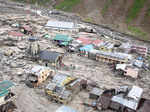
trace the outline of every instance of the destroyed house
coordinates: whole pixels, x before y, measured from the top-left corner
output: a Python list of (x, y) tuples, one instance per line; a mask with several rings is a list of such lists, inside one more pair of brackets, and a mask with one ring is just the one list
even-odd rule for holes
[(15, 94), (11, 92), (13, 91), (11, 91), (14, 86), (14, 84), (10, 81), (6, 81), (8, 80), (0, 82), (0, 105), (7, 103), (7, 102), (12, 100), (12, 99), (15, 95)]
[(116, 70), (121, 72), (122, 71), (123, 71), (123, 75), (132, 77), (133, 78), (137, 78), (140, 72), (140, 69), (137, 68), (133, 66), (125, 64), (117, 64), (116, 66)]
[[(38, 66), (33, 66), (28, 75), (27, 81), (28, 79), (28, 84), (32, 84), (31, 85), (33, 87), (37, 86), (43, 82), (49, 77), (53, 75), (54, 71), (54, 70), (48, 67), (42, 66), (36, 65)], [(27, 85), (29, 86), (31, 86), (29, 85)]]
[(59, 46), (68, 46), (69, 44), (73, 39), (67, 35), (65, 35), (57, 34), (54, 38), (53, 40), (56, 41)]
[(143, 102), (141, 96), (142, 98), (143, 90), (143, 89), (139, 87), (135, 86), (131, 87), (131, 88), (127, 86), (124, 86), (118, 89), (112, 89), (104, 91), (100, 98), (99, 99), (99, 100), (101, 104), (102, 109), (106, 109), (110, 108), (117, 111), (122, 112), (147, 112), (149, 111), (144, 111), (144, 109), (141, 111), (140, 111), (143, 105), (140, 104), (142, 103), (146, 104), (146, 102)]
[(43, 51), (39, 53), (39, 63), (45, 66), (49, 66), (60, 67), (62, 63), (63, 54), (58, 52), (52, 51)]
[(77, 111), (69, 107), (65, 106), (63, 106), (59, 107), (56, 111), (57, 112), (77, 112)]
[(73, 81), (77, 78), (73, 77), (72, 77), (66, 74), (59, 73), (57, 74), (53, 77), (52, 83), (53, 82), (60, 86), (64, 86)]
[(94, 59), (98, 61), (109, 63), (126, 63), (133, 58), (132, 57), (132, 56), (128, 54), (116, 52), (107, 52), (96, 50), (91, 50), (88, 55), (89, 58)]
[(71, 102), (72, 96), (72, 95), (71, 91), (66, 89), (65, 87), (57, 85), (57, 84), (52, 82), (52, 84), (50, 81), (49, 83), (46, 87), (45, 92), (48, 97), (50, 100), (64, 104), (67, 104), (70, 100)]

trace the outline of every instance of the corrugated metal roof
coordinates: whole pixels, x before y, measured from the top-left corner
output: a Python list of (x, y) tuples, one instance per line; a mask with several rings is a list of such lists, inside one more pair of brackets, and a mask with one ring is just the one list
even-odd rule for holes
[(58, 28), (67, 29), (71, 29), (76, 28), (73, 26), (75, 26), (73, 22), (69, 22), (59, 21), (48, 21), (46, 25), (44, 26), (49, 27)]
[(94, 50), (89, 51), (92, 53), (93, 51), (93, 53), (97, 53), (97, 54), (106, 56), (110, 57), (124, 60), (125, 59), (130, 59), (131, 60), (132, 59), (132, 55), (118, 52), (108, 52), (96, 50), (92, 51)]
[(138, 106), (138, 102), (134, 100), (128, 99), (126, 99), (122, 96), (125, 94), (118, 94), (120, 95), (113, 96), (111, 100), (118, 103), (123, 105), (131, 109), (136, 110)]
[(130, 91), (129, 90), (128, 97), (130, 98), (134, 98), (132, 99), (139, 100), (140, 99), (143, 93), (143, 89), (139, 87), (135, 86), (134, 85)]
[(55, 111), (57, 112), (77, 112), (77, 111), (67, 106), (62, 106)]
[(72, 79), (72, 77), (65, 74), (60, 73), (58, 74), (57, 74), (54, 76), (52, 81), (58, 85), (63, 86), (67, 83), (74, 79), (73, 77)]

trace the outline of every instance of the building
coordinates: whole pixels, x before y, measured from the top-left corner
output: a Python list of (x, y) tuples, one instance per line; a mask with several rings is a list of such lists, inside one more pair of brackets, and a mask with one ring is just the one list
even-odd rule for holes
[(15, 86), (13, 82), (5, 80), (5, 81), (0, 82), (0, 105), (6, 104), (7, 102), (12, 101), (15, 96), (15, 95), (12, 91), (13, 87)]
[(132, 55), (127, 54), (123, 53), (115, 52), (107, 52), (96, 50), (91, 50), (88, 55), (89, 58), (92, 59), (103, 62), (108, 63), (128, 63), (130, 59), (131, 60), (132, 59)]
[(67, 35), (58, 34), (52, 39), (56, 42), (58, 42), (56, 43), (60, 46), (68, 46), (69, 44), (73, 39)]
[(63, 54), (58, 52), (52, 51), (41, 51), (39, 54), (39, 63), (42, 65), (47, 66), (51, 66), (56, 67), (56, 68), (61, 66), (63, 57)]
[(12, 31), (8, 32), (9, 39), (10, 38), (13, 40), (22, 40), (26, 37), (25, 36), (23, 33), (15, 31)]
[(112, 89), (104, 91), (100, 98), (99, 99), (100, 105), (102, 109), (109, 109), (107, 108), (111, 109), (121, 112), (150, 112), (148, 111), (144, 111), (147, 109), (142, 109), (143, 105), (140, 104), (147, 104), (146, 101), (150, 101), (142, 98), (143, 90), (143, 89), (137, 86), (127, 87), (129, 86), (123, 86), (123, 87), (116, 89)]
[(53, 77), (52, 76), (54, 72), (54, 70), (48, 67), (41, 66), (37, 65), (38, 66), (33, 66), (28, 75), (27, 80), (28, 81), (27, 84), (30, 88), (31, 85), (31, 87), (35, 87), (42, 83), (43, 82), (49, 77)]
[(146, 56), (148, 52), (148, 48), (145, 46), (133, 45), (131, 46), (131, 50), (136, 52), (141, 55)]
[(78, 29), (73, 22), (57, 21), (55, 20), (49, 20), (45, 26), (47, 28), (58, 30), (62, 30), (73, 31), (78, 31)]
[(79, 112), (67, 106), (62, 106), (55, 111), (57, 112)]
[(124, 72), (120, 72), (123, 73), (124, 76), (128, 76), (133, 78), (137, 78), (139, 76), (140, 70), (141, 69), (136, 68), (136, 67), (125, 64), (117, 64), (116, 66), (116, 70), (120, 70)]
[(79, 48), (80, 54), (81, 56), (85, 55), (84, 56), (88, 57), (88, 52), (94, 49), (94, 46), (91, 44), (87, 45), (84, 46)]

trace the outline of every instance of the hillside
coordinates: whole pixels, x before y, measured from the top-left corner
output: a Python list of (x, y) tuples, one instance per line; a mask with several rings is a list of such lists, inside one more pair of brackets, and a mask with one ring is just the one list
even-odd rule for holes
[[(48, 7), (52, 5), (55, 8), (59, 10), (64, 10), (62, 11), (77, 13), (84, 21), (91, 22), (107, 26), (114, 29), (119, 31), (137, 36), (137, 38), (143, 39), (146, 40), (150, 40), (150, 0), (41, 0), (21, 0), (22, 1), (28, 1), (28, 3), (37, 3), (41, 5), (41, 4)], [(17, 0), (17, 1), (21, 1), (19, 0)]]
[(69, 11), (77, 13), (81, 16), (85, 18), (83, 19), (89, 22), (92, 22), (105, 25), (120, 31), (125, 32), (138, 36), (139, 38), (146, 39), (146, 40), (149, 39), (150, 40), (149, 36), (150, 32), (150, 0), (72, 0), (74, 3), (74, 5), (68, 2), (71, 0), (55, 0), (57, 1), (56, 8), (66, 11)]

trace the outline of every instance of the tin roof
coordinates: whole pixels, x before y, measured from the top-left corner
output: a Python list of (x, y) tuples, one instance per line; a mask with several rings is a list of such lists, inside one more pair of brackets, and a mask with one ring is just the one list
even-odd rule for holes
[(135, 86), (134, 85), (130, 91), (129, 90), (128, 97), (130, 98), (134, 98), (132, 99), (139, 100), (140, 99), (143, 93), (143, 89), (139, 87)]
[(67, 106), (63, 106), (59, 107), (56, 111), (57, 112), (77, 112), (77, 111)]
[(138, 106), (138, 101), (137, 101), (130, 99), (131, 100), (126, 99), (122, 96), (124, 96), (124, 94), (120, 94), (112, 97), (112, 101), (116, 102), (125, 106), (131, 109), (136, 110)]
[(60, 73), (58, 74), (57, 74), (54, 76), (52, 81), (58, 85), (63, 86), (73, 80), (75, 79), (70, 76), (65, 74)]
[(51, 21), (49, 20), (45, 26), (47, 27), (58, 28), (67, 29), (71, 29), (75, 28), (75, 26), (73, 22), (69, 22), (59, 21)]

